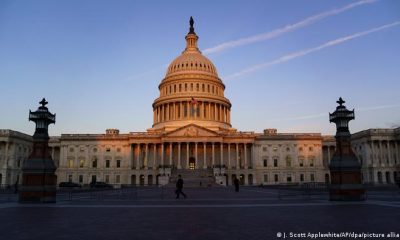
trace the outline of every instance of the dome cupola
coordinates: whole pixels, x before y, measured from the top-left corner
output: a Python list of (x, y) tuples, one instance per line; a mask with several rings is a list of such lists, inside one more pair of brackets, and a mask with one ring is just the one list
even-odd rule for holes
[(212, 62), (202, 54), (197, 45), (199, 38), (194, 30), (194, 21), (191, 16), (189, 32), (186, 36), (186, 46), (181, 55), (174, 59), (168, 67), (166, 75), (159, 85), (160, 95), (153, 103), (154, 122), (153, 127), (148, 131), (170, 131), (175, 129), (192, 123), (214, 130), (231, 129), (230, 116), (231, 103), (224, 95), (225, 86), (219, 77), (216, 68)]

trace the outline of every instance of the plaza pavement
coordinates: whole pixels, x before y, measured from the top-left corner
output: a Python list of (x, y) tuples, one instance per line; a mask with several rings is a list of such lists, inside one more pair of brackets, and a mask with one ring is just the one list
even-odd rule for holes
[[(289, 238), (290, 233), (326, 233), (330, 232), (383, 233), (387, 234), (391, 232), (400, 233), (399, 221), (400, 217), (400, 192), (369, 192), (365, 202), (329, 202), (327, 192), (307, 192), (258, 188), (260, 187), (242, 187), (237, 194), (231, 187), (187, 188), (183, 191), (188, 195), (188, 199), (175, 199), (173, 188), (144, 187), (126, 190), (110, 190), (92, 193), (84, 192), (70, 194), (64, 193), (58, 195), (58, 202), (54, 204), (16, 204), (16, 195), (0, 195), (0, 239), (247, 239), (278, 239), (278, 232)], [(312, 239), (296, 237), (291, 239)], [(353, 238), (334, 238), (338, 239), (355, 239)]]

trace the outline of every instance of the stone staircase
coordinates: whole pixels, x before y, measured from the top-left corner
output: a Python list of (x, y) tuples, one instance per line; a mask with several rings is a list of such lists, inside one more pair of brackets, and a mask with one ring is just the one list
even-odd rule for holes
[(171, 174), (170, 181), (169, 185), (175, 185), (179, 175), (181, 175), (181, 176), (184, 181), (184, 187), (205, 187), (213, 185), (215, 185), (215, 176), (214, 178), (212, 169), (197, 169), (193, 170), (185, 169), (174, 169)]

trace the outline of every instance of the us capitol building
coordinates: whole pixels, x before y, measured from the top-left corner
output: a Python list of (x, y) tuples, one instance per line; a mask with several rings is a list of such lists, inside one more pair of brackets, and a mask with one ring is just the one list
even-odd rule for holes
[[(186, 48), (168, 67), (166, 75), (159, 85), (160, 95), (153, 103), (153, 126), (145, 132), (120, 133), (118, 129), (107, 129), (105, 134), (61, 134), (50, 139), (51, 154), (58, 168), (56, 173), (58, 182), (70, 181), (85, 184), (95, 181), (102, 181), (117, 185), (123, 184), (140, 185), (168, 184), (181, 174), (186, 182), (227, 184), (231, 185), (234, 178), (239, 178), (241, 183), (246, 185), (273, 184), (299, 184), (309, 182), (330, 182), (328, 164), (335, 150), (335, 140), (333, 136), (323, 136), (319, 133), (278, 133), (276, 129), (267, 129), (262, 133), (237, 131), (231, 124), (231, 101), (224, 96), (225, 85), (219, 77), (215, 66), (198, 48), (198, 37), (195, 32), (192, 18), (189, 32), (186, 36)], [(392, 183), (400, 173), (400, 154), (399, 150), (400, 129), (371, 129), (352, 134), (352, 147), (362, 165), (362, 176), (365, 183), (381, 184)], [(21, 182), (21, 166), (30, 153), (32, 146), (32, 136), (10, 130), (0, 130), (0, 184), (5, 185)]]

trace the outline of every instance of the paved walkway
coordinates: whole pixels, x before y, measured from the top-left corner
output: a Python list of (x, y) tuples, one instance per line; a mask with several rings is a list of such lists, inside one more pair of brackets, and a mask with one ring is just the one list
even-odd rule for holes
[(238, 194), (230, 188), (194, 189), (183, 189), (188, 194), (188, 199), (174, 199), (173, 189), (141, 188), (131, 197), (121, 197), (122, 192), (114, 191), (102, 192), (102, 198), (92, 198), (86, 193), (75, 194), (70, 201), (67, 197), (55, 204), (20, 204), (10, 201), (0, 202), (0, 239), (247, 239), (278, 239), (279, 232), (289, 238), (290, 233), (308, 234), (323, 233), (344, 233), (348, 232), (365, 233), (381, 233), (400, 232), (398, 221), (400, 217), (400, 197), (392, 193), (382, 193), (363, 202), (329, 202), (324, 194), (313, 196), (289, 194), (285, 192), (285, 197), (278, 198), (282, 192), (259, 188), (242, 188)]

